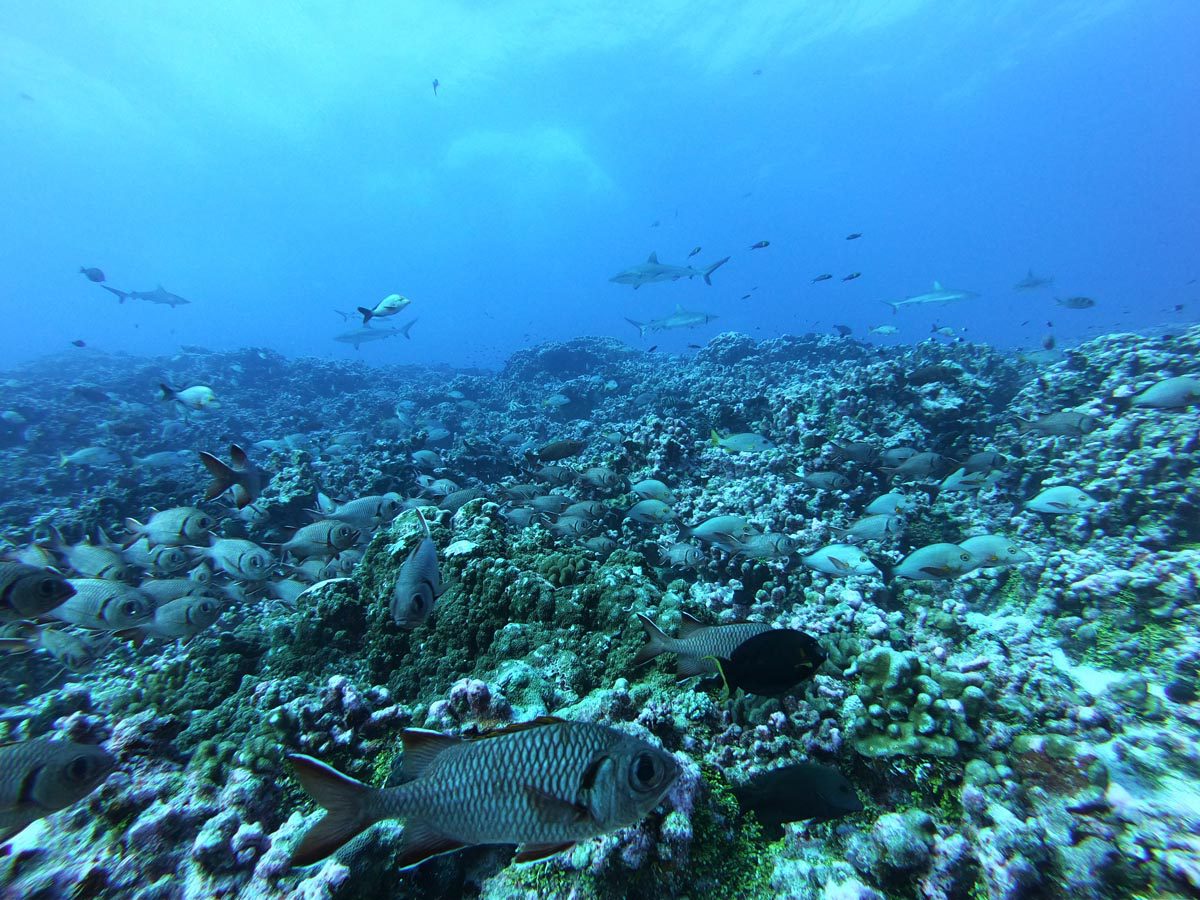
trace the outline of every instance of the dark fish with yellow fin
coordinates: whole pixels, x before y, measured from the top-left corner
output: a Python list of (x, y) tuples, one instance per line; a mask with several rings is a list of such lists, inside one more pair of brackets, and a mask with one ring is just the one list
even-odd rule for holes
[(0, 746), (0, 843), (5, 842), (36, 820), (72, 805), (87, 796), (102, 783), (115, 766), (115, 759), (99, 746), (54, 740), (44, 737)]
[(634, 665), (640, 665), (664, 653), (675, 653), (677, 657), (677, 674), (682, 678), (718, 671), (713, 659), (728, 657), (746, 640), (771, 629), (768, 625), (750, 622), (715, 626), (708, 626), (684, 612), (677, 638), (672, 638), (662, 631), (653, 620), (639, 612), (638, 616), (646, 633), (647, 641), (634, 659)]
[(324, 817), (308, 830), (292, 855), (292, 865), (305, 866), (324, 859), (375, 822), (396, 818), (404, 821), (399, 858), (401, 868), (411, 868), (432, 857), (477, 844), (519, 844), (515, 862), (537, 862), (573, 847), (576, 843), (638, 822), (660, 803), (681, 772), (673, 756), (637, 738), (603, 725), (544, 717), (470, 740), (421, 729), (404, 730), (403, 784), (380, 790), (350, 778), (310, 757), (293, 753), (288, 757), (303, 788), (326, 810)]
[(778, 696), (786, 693), (802, 681), (811, 678), (827, 658), (817, 639), (794, 629), (770, 629), (743, 641), (727, 658), (716, 658), (715, 662), (729, 695), (739, 688), (747, 693), (764, 696)]
[(238, 444), (230, 444), (230, 463), (226, 464), (210, 453), (203, 451), (199, 452), (200, 459), (213, 479), (204, 497), (205, 501), (210, 501), (231, 490), (238, 509), (242, 509), (258, 499), (265, 484), (270, 477), (251, 462), (243, 449)]

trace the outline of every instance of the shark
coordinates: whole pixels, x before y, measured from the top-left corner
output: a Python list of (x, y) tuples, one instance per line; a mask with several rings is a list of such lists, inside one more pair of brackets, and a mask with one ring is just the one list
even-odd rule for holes
[(154, 291), (135, 291), (127, 292), (104, 285), (99, 285), (104, 289), (116, 295), (121, 304), (127, 299), (143, 300), (148, 302), (171, 306), (172, 308), (177, 306), (188, 305), (191, 301), (165, 290), (160, 283)]
[(880, 301), (892, 307), (893, 314), (897, 313), (901, 308), (907, 307), (938, 306), (970, 299), (979, 295), (975, 292), (964, 290), (945, 289), (939, 282), (935, 281), (931, 291), (909, 297), (896, 301)]
[(1055, 282), (1053, 277), (1044, 277), (1036, 276), (1030, 268), (1026, 277), (1019, 281), (1014, 285), (1013, 289), (1019, 291), (1035, 289), (1051, 285)]
[(644, 284), (666, 281), (674, 281), (684, 277), (690, 278), (701, 276), (707, 284), (712, 285), (710, 276), (715, 270), (727, 262), (730, 257), (723, 258), (705, 267), (697, 269), (690, 266), (679, 266), (659, 263), (656, 252), (652, 252), (644, 263), (626, 269), (609, 279), (611, 282), (632, 285), (635, 290)]
[(687, 311), (680, 305), (676, 305), (674, 312), (664, 318), (654, 319), (643, 323), (626, 317), (627, 322), (638, 328), (640, 336), (644, 337), (647, 332), (654, 332), (680, 328), (693, 328), (713, 321), (717, 316), (701, 312)]
[(406, 339), (410, 339), (410, 330), (418, 319), (414, 319), (399, 328), (377, 328), (366, 326), (335, 336), (334, 340), (339, 342), (352, 344), (356, 350), (360, 349), (361, 344), (381, 340), (402, 334)]

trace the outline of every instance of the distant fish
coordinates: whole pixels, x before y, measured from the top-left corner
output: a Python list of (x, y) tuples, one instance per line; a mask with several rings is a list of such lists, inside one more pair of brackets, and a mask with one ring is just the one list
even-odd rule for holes
[(1101, 425), (1097, 418), (1088, 414), (1071, 411), (1066, 411), (1047, 414), (1034, 421), (1021, 420), (1019, 428), (1022, 434), (1031, 433), (1047, 436), (1080, 436), (1088, 434), (1096, 430)]
[(735, 453), (759, 453), (774, 448), (774, 444), (762, 435), (755, 433), (739, 433), (721, 437), (715, 429), (710, 429), (710, 437), (711, 445)]
[(213, 455), (205, 451), (199, 451), (200, 459), (213, 479), (205, 495), (205, 500), (210, 501), (231, 490), (238, 509), (243, 509), (257, 499), (269, 477), (260, 469), (250, 461), (245, 451), (238, 444), (230, 444), (230, 464), (226, 464)]
[(1095, 500), (1079, 488), (1068, 485), (1061, 485), (1046, 489), (1024, 504), (1025, 508), (1032, 511), (1055, 515), (1089, 511), (1098, 504)]
[(409, 331), (416, 321), (415, 319), (401, 328), (376, 328), (369, 326), (364, 326), (356, 330), (335, 336), (334, 340), (339, 342), (352, 344), (356, 350), (360, 349), (361, 344), (383, 340), (401, 334), (409, 338)]
[(753, 294), (749, 293), (745, 293), (740, 299), (742, 300), (746, 300), (751, 298)]
[(166, 305), (173, 308), (179, 306), (191, 304), (189, 300), (165, 290), (160, 283), (154, 291), (136, 291), (128, 292), (113, 288), (103, 284), (101, 287), (117, 296), (121, 304), (127, 299), (141, 300), (161, 305)]
[(891, 325), (879, 325), (870, 328), (868, 333), (886, 336), (894, 335), (898, 333), (898, 328)]
[(635, 290), (646, 284), (677, 280), (684, 277), (691, 278), (698, 276), (702, 277), (706, 284), (711, 285), (711, 276), (714, 271), (728, 261), (729, 256), (698, 270), (689, 266), (678, 266), (659, 263), (656, 252), (652, 252), (644, 263), (629, 268), (618, 273), (608, 280), (615, 283), (632, 285)]
[(105, 274), (101, 269), (94, 267), (80, 267), (79, 273), (84, 275), (90, 281), (97, 283), (105, 282)]
[(689, 259), (701, 252), (702, 247), (698, 245), (691, 250), (687, 258)]
[(708, 313), (685, 310), (682, 306), (677, 304), (673, 313), (665, 317), (644, 322), (626, 318), (628, 322), (639, 330), (640, 336), (644, 337), (647, 332), (656, 332), (682, 328), (692, 328), (707, 324), (718, 317)]
[(936, 280), (931, 291), (916, 295), (910, 296), (898, 301), (881, 301), (892, 307), (893, 313), (897, 313), (900, 309), (910, 307), (940, 306), (973, 298), (979, 295), (973, 292), (964, 290), (946, 289)]
[(101, 747), (43, 738), (0, 745), (0, 844), (6, 842), (32, 822), (77, 803), (101, 785), (115, 766), (116, 760)]
[(845, 337), (850, 335), (854, 331), (851, 327), (841, 324), (835, 324), (834, 327), (839, 336)]
[(357, 307), (357, 311), (362, 315), (362, 321), (364, 325), (368, 325), (372, 318), (381, 318), (396, 315), (410, 305), (411, 300), (401, 295), (393, 293), (387, 296), (378, 302), (373, 308)]
[(438, 563), (437, 550), (426, 521), (418, 508), (416, 513), (424, 533), (414, 546), (400, 567), (392, 593), (390, 605), (393, 621), (403, 629), (411, 630), (427, 620), (437, 599), (443, 592)]
[(864, 234), (855, 232), (856, 233), (851, 233), (846, 236), (844, 240), (853, 240), (861, 238)]
[(559, 440), (551, 442), (532, 452), (528, 455), (540, 462), (545, 463), (554, 462), (575, 456), (582, 452), (587, 446), (586, 441), (572, 440)]
[(1044, 277), (1036, 276), (1031, 268), (1027, 272), (1026, 277), (1014, 284), (1013, 289), (1019, 291), (1030, 290), (1052, 285), (1054, 280), (1053, 277)]
[(758, 249), (762, 249), (768, 247), (771, 243), (767, 240), (761, 240), (749, 246), (750, 250)]
[(811, 279), (810, 283), (814, 283), (826, 281), (831, 280), (833, 275), (826, 273), (816, 276)]
[(396, 858), (400, 869), (411, 868), (434, 856), (479, 844), (519, 844), (514, 862), (532, 863), (568, 850), (578, 843), (636, 823), (660, 803), (680, 774), (680, 766), (670, 754), (638, 738), (603, 725), (543, 717), (469, 740), (422, 729), (404, 729), (402, 784), (379, 790), (350, 778), (307, 756), (290, 753), (288, 757), (303, 788), (326, 809), (324, 817), (308, 830), (292, 854), (292, 866), (306, 866), (324, 859), (377, 821), (399, 819), (405, 821)]
[(753, 814), (762, 826), (764, 838), (770, 842), (783, 838), (783, 823), (810, 820), (825, 821), (862, 811), (864, 807), (851, 784), (835, 769), (811, 763), (800, 763), (757, 773), (744, 785), (734, 787), (734, 794), (742, 810)]
[(212, 408), (218, 408), (220, 404), (212, 388), (205, 385), (195, 385), (182, 389), (175, 389), (164, 383), (159, 383), (160, 399), (164, 401), (175, 402), (188, 409), (196, 411)]
[(86, 342), (81, 339), (77, 339), (70, 342), (73, 346), (80, 348), (86, 347)]
[(1089, 297), (1080, 296), (1065, 298), (1055, 298), (1057, 304), (1070, 309), (1085, 309), (1094, 307), (1096, 304), (1095, 300)]
[(434, 78), (432, 82), (432, 89), (435, 96), (437, 96), (440, 83), (438, 78)]
[(861, 272), (853, 272), (840, 279), (844, 282), (848, 282), (856, 279), (861, 277)]

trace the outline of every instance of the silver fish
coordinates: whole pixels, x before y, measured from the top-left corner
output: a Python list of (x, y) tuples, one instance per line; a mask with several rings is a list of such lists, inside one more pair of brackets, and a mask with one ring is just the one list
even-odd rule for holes
[(217, 620), (221, 612), (220, 603), (211, 597), (203, 595), (192, 595), (170, 601), (158, 607), (154, 612), (153, 618), (139, 626), (139, 631), (150, 637), (166, 640), (189, 639), (210, 626)]
[(117, 631), (138, 625), (150, 618), (154, 611), (154, 601), (139, 590), (123, 583), (101, 579), (84, 578), (69, 580), (76, 593), (62, 604), (50, 611), (49, 615), (62, 621), (99, 631)]
[(424, 516), (416, 510), (424, 535), (413, 548), (400, 568), (394, 588), (390, 606), (393, 619), (397, 625), (406, 630), (411, 630), (427, 620), (437, 599), (443, 591), (438, 564), (437, 550)]
[(60, 605), (73, 595), (75, 589), (62, 574), (54, 570), (15, 562), (0, 562), (0, 621), (13, 618), (38, 618)]
[(676, 673), (682, 678), (702, 674), (715, 674), (719, 671), (714, 659), (728, 658), (736, 648), (749, 638), (769, 630), (770, 626), (759, 623), (742, 623), (714, 626), (708, 626), (684, 612), (677, 637), (673, 638), (664, 633), (649, 617), (639, 613), (638, 618), (645, 629), (647, 640), (634, 659), (635, 666), (648, 662), (663, 653), (675, 653), (677, 657)]
[(125, 520), (126, 529), (131, 534), (143, 537), (150, 545), (161, 544), (176, 546), (187, 544), (203, 543), (211, 530), (216, 524), (214, 518), (207, 513), (194, 507), (178, 507), (155, 512), (145, 524), (131, 517)]
[(893, 577), (920, 580), (940, 579), (951, 580), (970, 570), (973, 566), (973, 555), (958, 545), (949, 543), (936, 543), (916, 549), (903, 559), (892, 571)]
[(266, 578), (270, 574), (275, 562), (273, 556), (263, 548), (248, 540), (232, 538), (217, 538), (207, 547), (191, 547), (204, 555), (221, 570), (235, 579), (245, 581), (258, 581)]
[(78, 744), (44, 737), (0, 746), (0, 843), (4, 843), (34, 821), (78, 802), (100, 786), (115, 766), (115, 759), (99, 746)]
[(304, 866), (322, 860), (376, 821), (397, 818), (405, 821), (399, 858), (401, 868), (409, 868), (437, 855), (480, 844), (520, 844), (514, 861), (526, 863), (548, 858), (584, 840), (636, 823), (658, 805), (680, 774), (680, 766), (670, 754), (639, 739), (603, 725), (544, 718), (470, 740), (418, 729), (404, 730), (404, 783), (390, 789), (376, 789), (346, 777), (309, 756), (293, 754), (288, 757), (302, 786), (327, 812), (306, 834), (291, 856), (293, 865)]
[(297, 559), (305, 559), (313, 557), (328, 559), (353, 546), (359, 538), (360, 531), (348, 523), (338, 519), (323, 519), (300, 528), (288, 541), (281, 546), (281, 550)]

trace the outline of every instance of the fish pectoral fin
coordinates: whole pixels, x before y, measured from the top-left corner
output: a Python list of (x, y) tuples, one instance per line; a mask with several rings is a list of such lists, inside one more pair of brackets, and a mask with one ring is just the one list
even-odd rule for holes
[(848, 571), (851, 567), (847, 562), (835, 556), (830, 555), (828, 558), (831, 563), (840, 571)]
[(422, 821), (411, 820), (406, 823), (400, 839), (399, 865), (401, 869), (411, 868), (433, 857), (456, 851), (465, 847), (466, 843), (439, 834)]
[(561, 798), (530, 785), (524, 785), (524, 791), (529, 799), (538, 819), (545, 824), (558, 824), (569, 825), (583, 822), (592, 817), (588, 807), (577, 802)]
[(524, 844), (519, 847), (513, 859), (514, 863), (533, 863), (547, 859), (559, 853), (573, 848), (577, 842), (572, 841), (553, 844)]
[(933, 577), (946, 577), (951, 574), (951, 570), (945, 566), (923, 566), (918, 570)]

